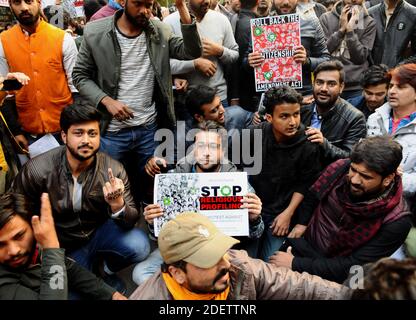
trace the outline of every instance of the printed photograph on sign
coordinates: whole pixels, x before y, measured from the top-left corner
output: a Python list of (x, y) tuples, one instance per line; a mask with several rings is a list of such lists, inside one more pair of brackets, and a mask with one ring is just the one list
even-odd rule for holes
[(185, 212), (197, 212), (205, 215), (223, 232), (231, 236), (248, 236), (249, 232), (249, 228), (248, 209), (240, 209), (242, 197), (248, 193), (247, 172), (233, 172), (231, 173), (207, 173), (159, 174), (155, 176), (154, 195), (154, 202), (160, 205), (164, 212), (164, 216), (154, 219), (154, 229), (156, 237), (166, 222), (174, 218), (179, 214)]
[(261, 92), (265, 91), (273, 87), (285, 85), (298, 89), (302, 87), (302, 65), (295, 62), (293, 58), (296, 46), (301, 45), (300, 32), (300, 19), (298, 14), (285, 15), (261, 18), (251, 19), (251, 31), (253, 52), (260, 52), (265, 59), (264, 63), (259, 67), (255, 69), (255, 77), (256, 91)]

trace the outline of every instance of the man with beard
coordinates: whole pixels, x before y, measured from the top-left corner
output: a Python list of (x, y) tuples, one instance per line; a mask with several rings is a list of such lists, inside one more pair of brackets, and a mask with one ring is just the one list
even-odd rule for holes
[[(191, 61), (187, 61), (171, 60), (172, 75), (181, 75), (188, 80), (189, 85), (192, 86), (203, 84), (216, 89), (224, 107), (228, 107), (227, 84), (224, 72), (225, 66), (230, 65), (239, 59), (238, 46), (234, 38), (233, 32), (230, 21), (222, 14), (216, 11), (209, 9), (210, 0), (190, 0), (188, 4), (190, 10), (195, 16), (197, 21), (199, 33), (202, 39), (203, 47), (203, 52), (202, 57)], [(179, 14), (175, 12), (164, 19), (164, 22), (170, 25), (175, 34), (181, 36)]]
[[(169, 27), (156, 19), (151, 19), (153, 0), (122, 0), (121, 5), (125, 8), (116, 12), (114, 16), (101, 19), (88, 24), (85, 28), (83, 40), (73, 74), (74, 82), (80, 93), (104, 114), (101, 130), (101, 150), (123, 163), (129, 172), (130, 181), (143, 180), (145, 164), (153, 154), (156, 147), (154, 135), (158, 128), (173, 128), (175, 124), (175, 116), (169, 58), (186, 59), (193, 59), (201, 56), (201, 45), (196, 25), (193, 21), (183, 0), (177, 0), (176, 5), (181, 21), (183, 38), (173, 35)], [(135, 186), (135, 195), (140, 196), (141, 192), (137, 190), (141, 186)], [(135, 174), (141, 176), (136, 179)]]
[(183, 213), (164, 225), (159, 235), (158, 242), (162, 258), (164, 263), (159, 271), (138, 288), (128, 299), (135, 300), (235, 300), (308, 299), (348, 299), (352, 293), (348, 288), (305, 273), (300, 274), (284, 268), (278, 268), (261, 260), (249, 258), (245, 251), (231, 250), (229, 249), (239, 241), (220, 232), (206, 216), (195, 213)]
[(349, 103), (341, 98), (340, 95), (344, 87), (344, 82), (345, 74), (341, 62), (337, 61), (327, 61), (319, 65), (314, 72), (313, 94), (315, 103), (302, 107), (301, 112), (301, 119), (303, 124), (308, 127), (305, 133), (307, 134), (310, 141), (319, 144), (321, 149), (322, 161), (325, 166), (339, 159), (348, 157), (353, 145), (361, 138), (366, 137), (366, 122), (364, 114), (355, 108)]
[(101, 114), (92, 106), (81, 101), (64, 109), (60, 119), (62, 139), (66, 145), (51, 150), (27, 162), (15, 179), (12, 188), (16, 192), (26, 195), (32, 202), (38, 203), (42, 192), (49, 193), (54, 218), (59, 241), (61, 245), (66, 251), (67, 255), (91, 271), (98, 256), (103, 258), (105, 275), (108, 281), (117, 281), (116, 277), (109, 276), (131, 264), (139, 262), (146, 258), (150, 250), (148, 239), (143, 231), (133, 228), (139, 217), (131, 195), (129, 182), (121, 164), (107, 155), (98, 151), (100, 143), (100, 126)]
[[(222, 126), (215, 121), (211, 120), (198, 122), (198, 128), (195, 134), (193, 151), (183, 158), (178, 161), (174, 173), (204, 173), (237, 172), (237, 167), (225, 157), (223, 143), (225, 139), (226, 131)], [(254, 189), (249, 185), (249, 192), (244, 198), (242, 208), (247, 208), (249, 216), (249, 237), (239, 237), (240, 243), (235, 247), (246, 250), (249, 255), (253, 257), (257, 254), (257, 244), (256, 240), (262, 235), (264, 228), (264, 224), (260, 214), (262, 206), (260, 198), (254, 193)], [(140, 285), (158, 270), (163, 262), (159, 250), (154, 250), (146, 260), (140, 263), (134, 268), (132, 278), (136, 284)], [(144, 209), (143, 213), (149, 229), (150, 233), (154, 234), (153, 220), (165, 214), (162, 208), (159, 204), (149, 204)], [(148, 172), (152, 175), (157, 174), (157, 172)]]
[(67, 33), (49, 24), (41, 19), (41, 0), (9, 0), (10, 8), (19, 23), (9, 30), (0, 34), (0, 74), (5, 75), (9, 72), (23, 72), (31, 79), (27, 85), (16, 93), (15, 98), (18, 119), (21, 127), (14, 133), (19, 144), (27, 150), (28, 145), (48, 133), (53, 133), (59, 141), (59, 119), (62, 109), (73, 102), (72, 93), (78, 92), (72, 84), (72, 71), (77, 55), (77, 49), (73, 38)]
[(328, 167), (310, 189), (301, 207), (303, 217), (312, 216), (311, 221), (304, 219), (304, 238), (288, 239), (280, 250), (287, 248), (287, 252), (279, 251), (269, 261), (277, 266), (290, 268), (295, 271), (318, 275), (325, 279), (341, 282), (356, 271), (356, 267), (392, 255), (404, 242), (411, 227), (411, 214), (403, 196), (402, 178), (397, 171), (402, 159), (402, 146), (388, 137), (372, 137), (360, 141), (354, 148), (349, 159), (342, 159), (335, 162)]
[(60, 246), (54, 225), (48, 194), (42, 194), (41, 202), (40, 215), (38, 215), (27, 198), (21, 194), (7, 193), (0, 197), (0, 300), (68, 300), (68, 291), (77, 292), (87, 299), (118, 300), (125, 300), (126, 298), (105, 284), (93, 274), (81, 267), (71, 259), (65, 257), (65, 251)]

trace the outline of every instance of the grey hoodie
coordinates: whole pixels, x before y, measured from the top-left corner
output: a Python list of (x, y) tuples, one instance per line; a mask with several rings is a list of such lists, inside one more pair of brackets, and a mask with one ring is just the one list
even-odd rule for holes
[[(343, 6), (343, 1), (339, 1), (335, 5), (332, 11), (326, 13), (321, 16), (320, 21), (322, 27), (326, 38), (328, 49), (331, 55), (340, 61), (344, 66), (345, 73), (347, 76), (345, 80), (345, 91), (357, 90), (361, 89), (360, 82), (362, 74), (369, 66), (369, 60), (376, 36), (376, 24), (372, 17), (369, 16), (367, 11), (363, 10), (360, 16), (358, 25), (354, 31), (343, 34), (339, 31), (340, 27), (339, 24), (340, 16)], [(342, 43), (343, 38), (345, 40), (346, 50), (339, 56), (335, 56)]]

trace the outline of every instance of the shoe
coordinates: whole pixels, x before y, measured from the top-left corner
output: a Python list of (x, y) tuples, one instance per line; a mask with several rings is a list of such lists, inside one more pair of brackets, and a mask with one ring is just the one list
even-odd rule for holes
[(110, 275), (106, 274), (103, 277), (103, 281), (108, 285), (115, 289), (120, 293), (124, 295), (126, 293), (127, 289), (125, 284), (123, 280), (115, 274)]

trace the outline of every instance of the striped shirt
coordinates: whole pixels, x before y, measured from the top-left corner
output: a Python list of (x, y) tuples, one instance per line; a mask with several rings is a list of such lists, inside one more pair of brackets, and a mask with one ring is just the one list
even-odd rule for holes
[(121, 63), (119, 87), (117, 100), (126, 104), (134, 112), (134, 118), (129, 120), (121, 121), (114, 119), (110, 122), (108, 131), (116, 131), (123, 128), (138, 126), (146, 124), (150, 124), (154, 122), (156, 118), (156, 113), (155, 104), (153, 101), (153, 93), (155, 76), (148, 52), (146, 42), (146, 37), (144, 32), (135, 37), (128, 37), (124, 35), (116, 28), (116, 33), (121, 52)]

